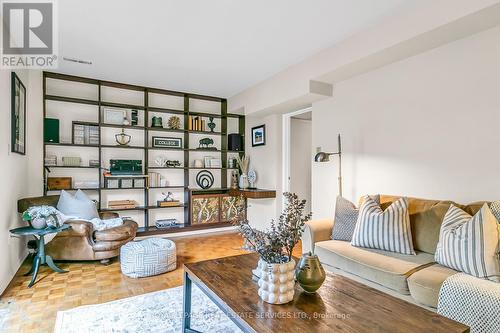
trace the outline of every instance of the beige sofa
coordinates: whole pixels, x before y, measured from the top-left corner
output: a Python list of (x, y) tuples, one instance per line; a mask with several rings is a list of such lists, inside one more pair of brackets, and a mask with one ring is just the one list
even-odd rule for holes
[[(331, 237), (334, 221), (329, 219), (312, 221), (307, 223), (302, 240), (303, 252), (314, 251), (319, 257), (326, 269), (347, 276), (402, 299), (431, 308), (437, 308), (439, 289), (446, 278), (458, 272), (434, 262), (434, 255), (439, 237), (439, 231), (444, 215), (452, 203), (474, 215), (480, 208), (483, 203), (476, 203), (465, 206), (448, 201), (428, 200), (413, 198), (409, 198), (409, 209), (414, 248), (416, 252), (415, 256), (351, 246), (350, 242), (334, 240)], [(381, 195), (381, 204), (384, 209), (400, 197)]]

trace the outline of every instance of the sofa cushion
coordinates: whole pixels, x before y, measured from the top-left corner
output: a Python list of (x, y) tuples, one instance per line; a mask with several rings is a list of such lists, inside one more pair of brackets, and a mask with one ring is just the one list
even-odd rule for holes
[[(435, 253), (436, 248), (439, 238), (439, 232), (444, 216), (451, 204), (455, 204), (451, 201), (430, 200), (415, 198), (408, 198), (408, 206), (410, 218), (411, 230), (413, 238), (413, 243), (415, 251), (421, 251), (429, 253)], [(381, 207), (384, 209), (401, 197), (394, 196), (381, 195)]]
[(393, 203), (383, 211), (379, 204), (369, 197), (365, 196), (364, 201), (360, 208), (358, 219), (355, 228), (351, 243), (353, 245), (368, 248), (377, 249), (405, 254), (415, 254), (411, 233), (411, 229), (408, 208), (408, 201), (406, 197), (401, 198)]
[(449, 268), (435, 263), (434, 265), (424, 268), (412, 274), (407, 280), (411, 296), (418, 302), (424, 305), (436, 308), (438, 303), (438, 298), (440, 289), (446, 278), (459, 272)]
[(349, 242), (333, 240), (329, 240), (316, 243), (315, 252), (319, 257), (321, 262), (327, 265), (338, 268), (396, 291), (402, 294), (409, 294), (407, 282), (407, 277), (416, 271), (434, 262), (434, 255), (421, 252), (417, 252), (416, 255), (405, 255), (381, 250), (353, 247)]
[[(359, 214), (359, 209), (353, 203), (346, 199), (338, 195), (336, 202), (335, 209), (335, 214), (334, 225), (331, 239), (338, 240), (351, 241)], [(370, 196), (378, 205), (380, 202), (380, 195)]]
[(498, 255), (498, 248), (500, 237), (500, 225), (486, 202), (483, 206), (473, 217), (462, 209), (451, 205), (445, 216), (441, 229), (439, 241), (435, 255), (436, 262), (459, 271), (467, 273), (480, 278), (486, 278), (500, 283), (500, 271)]

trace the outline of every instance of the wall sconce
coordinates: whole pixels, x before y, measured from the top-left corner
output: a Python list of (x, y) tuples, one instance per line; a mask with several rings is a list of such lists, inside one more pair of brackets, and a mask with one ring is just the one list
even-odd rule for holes
[(315, 156), (314, 160), (316, 161), (314, 162), (329, 162), (330, 160), (330, 156), (334, 155), (338, 155), (338, 177), (339, 191), (339, 195), (342, 196), (342, 170), (341, 166), (342, 158), (341, 139), (341, 136), (342, 135), (338, 134), (338, 151), (336, 152), (331, 153), (325, 152), (318, 152)]

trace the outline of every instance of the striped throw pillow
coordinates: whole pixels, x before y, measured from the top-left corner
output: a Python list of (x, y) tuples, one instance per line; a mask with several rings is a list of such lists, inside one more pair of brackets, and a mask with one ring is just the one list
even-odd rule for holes
[[(334, 226), (332, 232), (332, 239), (336, 240), (351, 241), (359, 213), (359, 209), (350, 201), (338, 195), (336, 202), (335, 209), (335, 213)], [(380, 195), (370, 196), (378, 203), (380, 203)]]
[(403, 197), (394, 202), (384, 211), (379, 207), (381, 206), (368, 196), (364, 196), (364, 201), (360, 208), (360, 211), (351, 243), (354, 246), (378, 249), (410, 255), (416, 255), (413, 246), (407, 198)]
[(472, 275), (481, 278), (486, 278), (495, 281), (500, 282), (500, 269), (499, 248), (500, 226), (488, 205), (485, 203), (480, 210), (473, 217), (458, 207), (451, 205), (445, 216), (441, 226), (439, 240), (435, 255), (435, 260), (440, 264)]

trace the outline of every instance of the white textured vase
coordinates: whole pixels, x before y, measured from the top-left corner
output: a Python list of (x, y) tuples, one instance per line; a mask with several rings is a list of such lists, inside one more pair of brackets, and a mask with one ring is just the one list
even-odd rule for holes
[(294, 294), (294, 287), (295, 283), (294, 278), (295, 262), (292, 258), (290, 262), (282, 264), (270, 264), (261, 259), (258, 261), (258, 269), (260, 272), (260, 277), (258, 283), (259, 287), (258, 294), (263, 301), (273, 304), (283, 304), (292, 301)]

